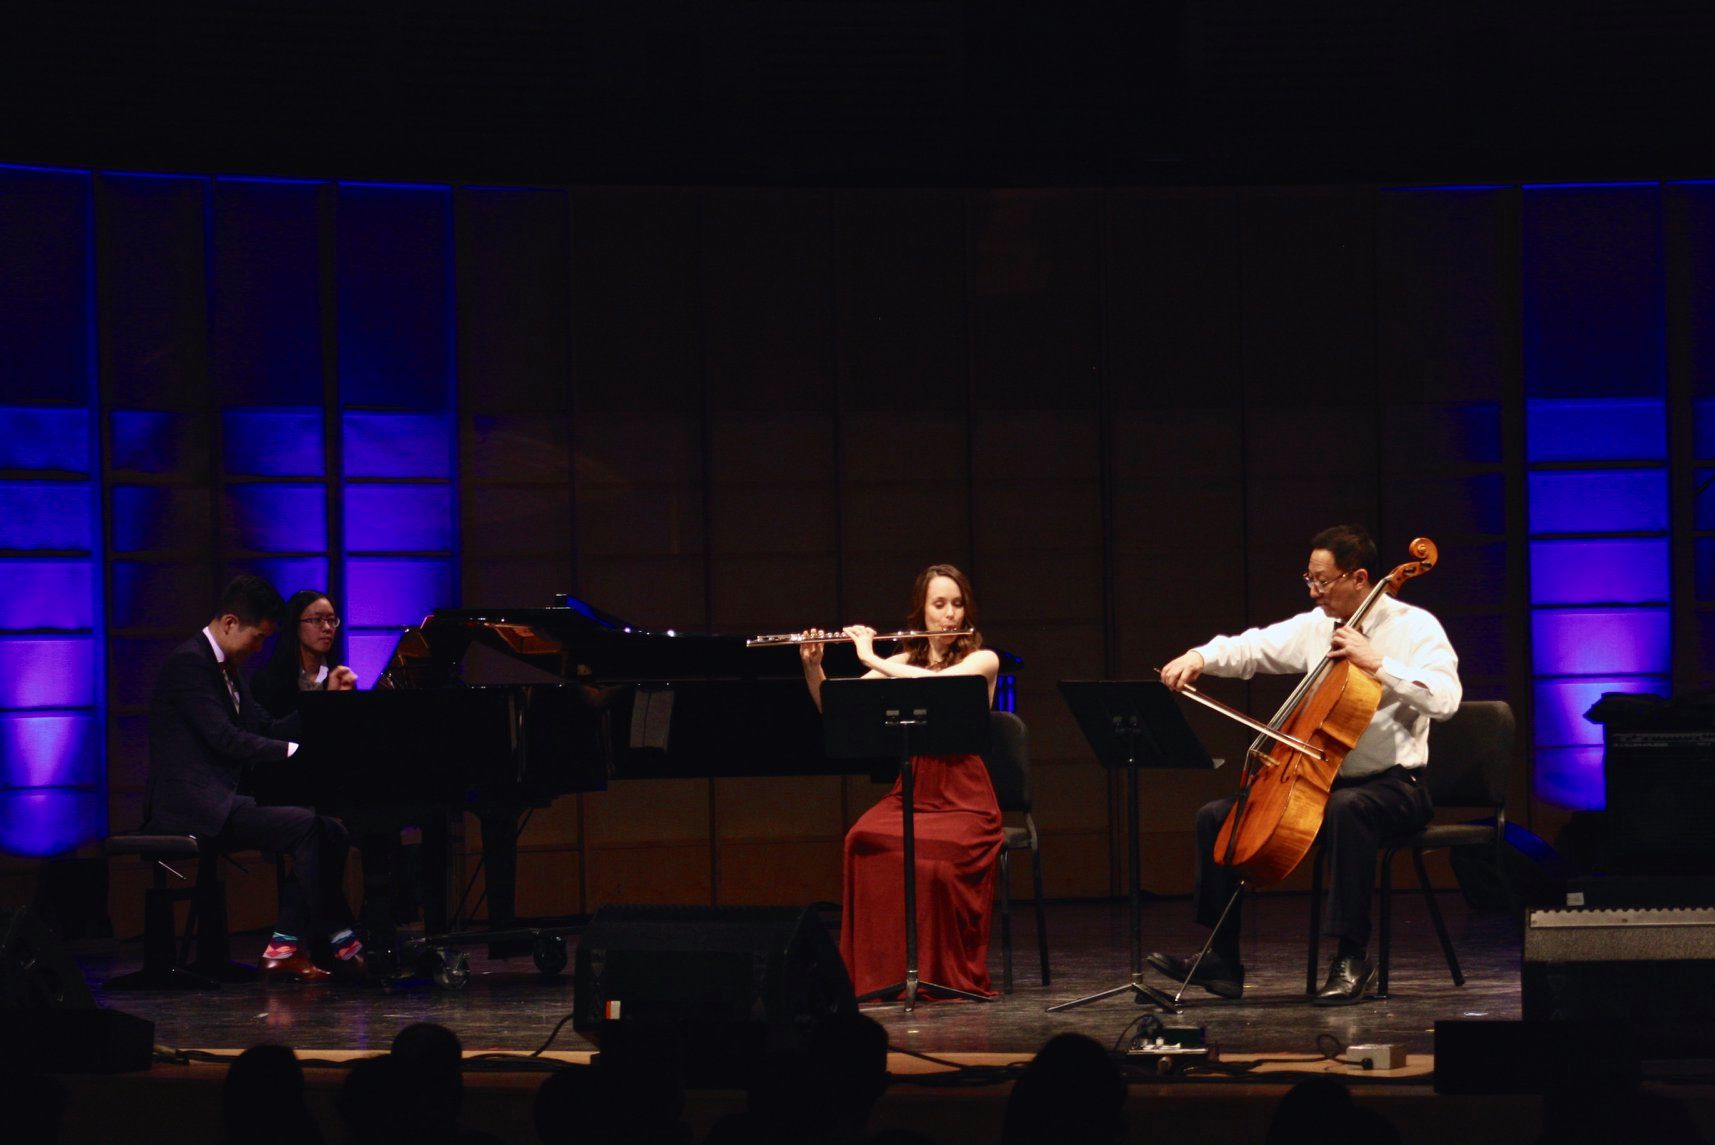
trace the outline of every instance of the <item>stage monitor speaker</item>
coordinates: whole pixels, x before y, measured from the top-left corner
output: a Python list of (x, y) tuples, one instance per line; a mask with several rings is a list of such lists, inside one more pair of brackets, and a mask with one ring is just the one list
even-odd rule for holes
[(599, 909), (576, 946), (573, 1027), (594, 1040), (604, 1053), (625, 1053), (644, 1031), (670, 1030), (683, 1048), (687, 1081), (741, 1081), (750, 1065), (767, 1052), (804, 1050), (817, 1023), (834, 1014), (856, 1012), (853, 990), (837, 949), (812, 908), (649, 906), (610, 906)]
[(0, 1010), (44, 1008), (94, 1008), (93, 997), (79, 969), (65, 950), (57, 936), (28, 909), (0, 911)]
[(97, 1008), (86, 981), (56, 935), (28, 910), (0, 911), (0, 1068), (46, 1072), (118, 1072), (148, 1069), (152, 1058), (154, 1023), (122, 1012)]
[(1523, 951), (1522, 1016), (1528, 1020), (1595, 1022), (1632, 1039), (1640, 1059), (1657, 1060), (1715, 1056), (1715, 908), (1621, 909), (1537, 909), (1528, 912)]

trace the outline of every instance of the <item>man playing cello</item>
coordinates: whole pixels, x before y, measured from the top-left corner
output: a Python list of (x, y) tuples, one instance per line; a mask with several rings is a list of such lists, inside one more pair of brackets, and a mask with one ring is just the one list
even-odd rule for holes
[[(1258, 672), (1305, 674), (1326, 658), (1346, 661), (1378, 679), (1383, 691), (1372, 720), (1344, 758), (1327, 803), (1321, 837), (1329, 859), (1330, 885), (1323, 931), (1339, 940), (1325, 984), (1311, 998), (1316, 1005), (1345, 1005), (1361, 1001), (1376, 975), (1366, 953), (1376, 861), (1382, 839), (1424, 826), (1433, 814), (1430, 795), (1419, 774), (1428, 761), (1429, 723), (1452, 716), (1462, 699), (1457, 657), (1440, 623), (1428, 612), (1383, 593), (1365, 617), (1362, 632), (1344, 625), (1374, 589), (1378, 572), (1377, 546), (1365, 531), (1351, 526), (1335, 526), (1315, 535), (1304, 579), (1314, 608), (1275, 624), (1216, 638), (1177, 657), (1160, 671), (1161, 682), (1179, 692), (1204, 674), (1248, 679)], [(1196, 921), (1216, 930), (1209, 952), (1191, 974), (1193, 958), (1151, 953), (1148, 964), (1177, 981), (1189, 980), (1219, 997), (1240, 997), (1245, 977), (1239, 951), (1239, 913), (1236, 902), (1220, 923), (1239, 876), (1216, 860), (1216, 839), (1236, 800), (1230, 796), (1204, 805), (1196, 815)]]

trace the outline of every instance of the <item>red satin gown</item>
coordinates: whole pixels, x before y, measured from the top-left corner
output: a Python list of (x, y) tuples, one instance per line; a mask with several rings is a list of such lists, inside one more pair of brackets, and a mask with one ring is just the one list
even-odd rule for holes
[[(914, 781), (918, 968), (920, 980), (979, 994), (992, 994), (987, 966), (997, 861), (1003, 839), (1002, 819), (986, 767), (978, 755), (913, 757)], [(903, 981), (905, 966), (903, 859), (903, 807), (899, 781), (892, 790), (853, 825), (845, 839), (841, 953), (858, 995)]]

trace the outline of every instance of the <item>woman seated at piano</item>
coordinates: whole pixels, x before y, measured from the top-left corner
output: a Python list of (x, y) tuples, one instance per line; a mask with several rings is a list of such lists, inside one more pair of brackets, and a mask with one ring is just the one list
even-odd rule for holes
[(339, 691), (356, 689), (356, 677), (350, 668), (339, 664), (333, 652), (342, 622), (328, 596), (316, 590), (301, 590), (287, 601), (284, 624), (269, 658), (254, 674), (251, 681), (254, 697), (278, 720), (298, 710), (301, 691)]
[[(998, 854), (1002, 844), (1002, 819), (986, 766), (980, 756), (914, 757), (914, 835), (916, 856), (918, 968), (921, 980), (972, 993), (992, 996), (987, 960)], [(901, 788), (897, 781), (889, 794), (860, 817), (845, 837), (840, 949), (857, 994), (862, 995), (903, 980), (905, 965), (903, 834)], [(885, 658), (874, 650), (875, 629), (855, 624), (844, 629), (867, 671), (863, 678), (977, 675), (986, 679), (992, 705), (999, 668), (998, 655), (982, 647), (981, 633), (908, 639), (903, 650)], [(950, 632), (977, 627), (978, 613), (968, 578), (951, 564), (933, 564), (918, 574), (912, 593), (906, 628), (914, 631)], [(805, 681), (819, 709), (824, 675), (822, 643), (799, 645)], [(831, 635), (813, 629), (805, 637)]]

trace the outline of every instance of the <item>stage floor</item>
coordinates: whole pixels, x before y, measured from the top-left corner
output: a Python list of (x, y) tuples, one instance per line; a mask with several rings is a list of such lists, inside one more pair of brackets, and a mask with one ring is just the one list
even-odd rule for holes
[[(1467, 982), (1454, 987), (1419, 895), (1397, 897), (1391, 997), (1342, 1008), (1313, 1008), (1304, 993), (1308, 899), (1300, 893), (1256, 897), (1245, 924), (1246, 996), (1222, 1001), (1192, 987), (1179, 1016), (1159, 1014), (1168, 1024), (1204, 1026), (1209, 1041), (1228, 1054), (1317, 1053), (1317, 1035), (1329, 1034), (1340, 1042), (1396, 1042), (1415, 1055), (1432, 1051), (1434, 1021), (1441, 1018), (1517, 1018), (1520, 1010), (1518, 917), (1508, 913), (1469, 911), (1457, 894), (1443, 894), (1440, 900)], [(238, 1048), (274, 1041), (303, 1050), (383, 1050), (401, 1027), (417, 1021), (435, 1021), (456, 1031), (468, 1051), (534, 1051), (572, 1007), (572, 973), (548, 979), (537, 974), (529, 958), (487, 960), (481, 947), (471, 947), (471, 978), (463, 990), (243, 984), (211, 992), (101, 992), (99, 981), (139, 965), (140, 948), (126, 943), (115, 956), (79, 958), (102, 1004), (155, 1021), (157, 1043), (178, 1048)], [(1046, 1007), (1126, 983), (1130, 977), (1129, 911), (1123, 902), (1051, 904), (1047, 911), (1053, 984), (1045, 989), (1038, 980), (1033, 914), (1028, 904), (1015, 904), (1015, 992), (988, 1003), (929, 1001), (907, 1015), (899, 1004), (868, 1004), (863, 1010), (886, 1026), (894, 1049), (924, 1053), (1004, 1053), (1027, 1057), (1056, 1033), (1077, 1030), (1111, 1047), (1151, 1008), (1138, 1006), (1125, 994), (1052, 1015)], [(1146, 902), (1142, 929), (1144, 949), (1188, 953), (1202, 940), (1185, 898)], [(566, 1024), (551, 1048), (573, 1052), (593, 1048)], [(254, 962), (263, 940), (259, 936), (234, 938), (237, 957)], [(990, 970), (997, 988), (1001, 981), (998, 923)], [(1171, 984), (1146, 969), (1146, 981), (1171, 992)]]

